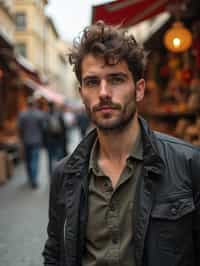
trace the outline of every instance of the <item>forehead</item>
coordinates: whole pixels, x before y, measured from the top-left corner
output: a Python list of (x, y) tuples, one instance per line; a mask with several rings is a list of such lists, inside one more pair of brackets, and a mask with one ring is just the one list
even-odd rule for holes
[(104, 58), (99, 56), (95, 56), (91, 54), (89, 54), (84, 57), (84, 58), (81, 65), (82, 78), (83, 78), (89, 75), (96, 75), (113, 73), (120, 72), (126, 73), (129, 75), (131, 75), (130, 71), (129, 71), (127, 63), (123, 60), (118, 63), (114, 65), (109, 65), (105, 64), (105, 62)]

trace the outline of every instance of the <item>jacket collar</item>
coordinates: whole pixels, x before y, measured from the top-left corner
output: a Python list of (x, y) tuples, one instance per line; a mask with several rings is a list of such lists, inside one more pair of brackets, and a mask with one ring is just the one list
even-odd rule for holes
[(90, 152), (92, 148), (94, 142), (97, 136), (97, 134), (96, 129), (94, 129), (90, 131), (87, 136), (83, 138), (83, 139), (70, 156), (67, 161), (64, 168), (64, 172), (67, 173), (72, 174), (77, 173), (77, 171), (81, 173), (81, 172), (84, 166), (84, 169), (86, 165), (89, 165), (89, 162)]
[[(151, 172), (157, 175), (161, 175), (164, 169), (164, 163), (159, 154), (158, 148), (156, 142), (156, 137), (154, 133), (148, 126), (147, 122), (141, 117), (139, 117), (139, 121), (141, 126), (141, 131), (143, 143), (144, 159), (144, 166), (148, 172)], [(64, 167), (64, 172), (70, 174), (75, 174), (78, 176), (83, 176), (83, 173), (87, 174), (86, 167), (88, 170), (89, 164), (90, 151), (97, 136), (96, 129), (93, 129), (81, 142), (69, 158), (66, 163)]]
[(150, 129), (147, 123), (143, 118), (139, 116), (139, 120), (141, 127), (142, 137), (143, 141), (144, 161), (144, 166), (148, 172), (152, 172), (154, 175), (159, 176), (164, 172), (165, 165), (163, 160), (162, 159), (159, 154), (160, 154), (158, 147), (157, 140), (155, 133)]

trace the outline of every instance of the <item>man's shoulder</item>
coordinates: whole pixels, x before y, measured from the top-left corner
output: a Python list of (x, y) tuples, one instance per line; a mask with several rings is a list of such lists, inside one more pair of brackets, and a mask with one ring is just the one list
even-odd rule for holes
[(38, 109), (33, 109), (32, 114), (34, 116), (38, 118), (43, 118), (45, 115), (46, 114), (42, 111)]
[(69, 156), (64, 157), (63, 159), (56, 163), (56, 165), (54, 169), (53, 168), (53, 172), (51, 178), (51, 186), (54, 186), (58, 188), (62, 186), (63, 180), (65, 176), (64, 175), (64, 170), (67, 164), (68, 159), (69, 161)]
[(192, 145), (192, 144), (187, 142), (183, 140), (167, 134), (156, 131), (154, 131), (157, 141), (164, 145), (166, 146), (164, 147), (171, 147), (180, 152), (184, 150), (187, 151), (193, 151), (200, 152), (200, 147)]
[(19, 118), (21, 118), (27, 115), (27, 111), (21, 111), (19, 114)]
[(59, 175), (63, 173), (64, 170), (67, 165), (68, 161), (70, 157), (70, 155), (69, 155), (65, 157), (58, 162), (56, 164), (54, 171), (54, 176), (56, 173), (56, 175), (60, 174)]
[(18, 122), (21, 122), (25, 120), (27, 116), (27, 111), (22, 111), (21, 113), (20, 111), (18, 118)]

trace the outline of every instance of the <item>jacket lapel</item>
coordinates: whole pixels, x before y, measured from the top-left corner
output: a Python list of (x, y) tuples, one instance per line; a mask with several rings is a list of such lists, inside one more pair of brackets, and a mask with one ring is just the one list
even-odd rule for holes
[(79, 145), (73, 153), (69, 158), (64, 168), (64, 176), (63, 185), (64, 197), (66, 212), (66, 216), (64, 226), (64, 245), (66, 257), (67, 258), (66, 265), (70, 266), (75, 265), (79, 265), (79, 259), (81, 255), (81, 251), (83, 243), (83, 224), (80, 220), (84, 220), (83, 213), (86, 217), (87, 209), (87, 192), (88, 182), (87, 178), (88, 174), (88, 166), (89, 162), (90, 150), (96, 136), (96, 131), (92, 131)]
[(136, 261), (138, 266), (142, 266), (144, 251), (144, 243), (148, 227), (151, 212), (153, 204), (155, 187), (157, 183), (161, 177), (164, 170), (164, 164), (158, 153), (157, 148), (155, 142), (155, 138), (154, 134), (147, 126), (146, 122), (141, 118), (139, 118), (142, 129), (143, 148), (144, 154), (144, 163), (140, 178), (139, 177), (138, 181), (135, 198), (135, 213), (134, 230), (135, 234), (134, 235), (135, 255)]

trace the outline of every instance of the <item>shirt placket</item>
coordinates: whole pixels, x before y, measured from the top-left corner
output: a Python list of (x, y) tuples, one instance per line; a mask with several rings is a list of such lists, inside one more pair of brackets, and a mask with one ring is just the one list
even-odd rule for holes
[(105, 189), (105, 193), (107, 194), (108, 204), (108, 206), (106, 218), (106, 222), (108, 227), (110, 239), (110, 247), (108, 251), (106, 256), (107, 264), (111, 266), (121, 265), (120, 264), (120, 243), (119, 214), (118, 206), (116, 196), (116, 191), (113, 190), (112, 184), (110, 179), (109, 178), (105, 181), (104, 185)]

